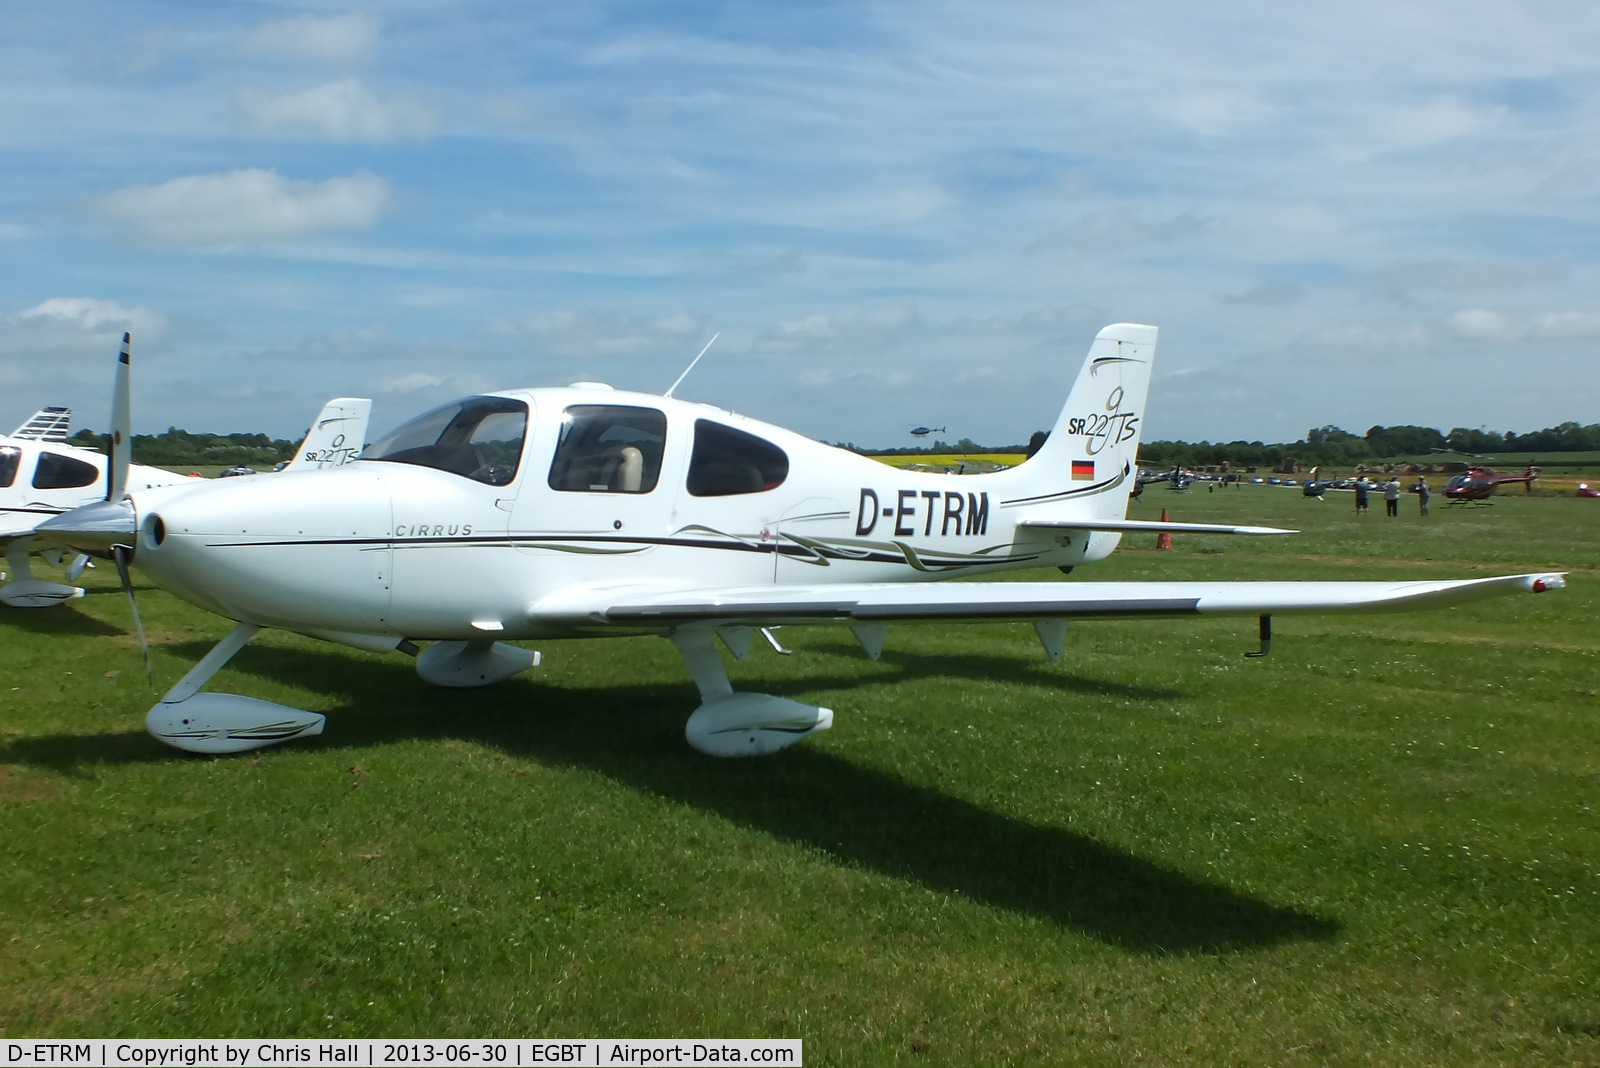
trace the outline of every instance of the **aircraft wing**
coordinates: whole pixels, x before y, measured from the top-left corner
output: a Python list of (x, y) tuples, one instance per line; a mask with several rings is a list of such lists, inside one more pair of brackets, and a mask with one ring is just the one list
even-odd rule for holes
[(0, 540), (8, 540), (32, 535), (39, 523), (59, 513), (60, 509), (48, 508), (24, 508), (18, 509), (0, 508)]
[(38, 522), (27, 522), (25, 517), (14, 517), (0, 515), (0, 542), (4, 542), (27, 536), (31, 537)]
[(1025, 518), (1018, 521), (1017, 526), (1024, 529), (1175, 533), (1207, 533), (1253, 535), (1276, 535), (1298, 533), (1294, 530), (1281, 528), (1219, 524), (1182, 523), (1143, 520), (1096, 520), (1040, 519)]
[(535, 606), (534, 617), (574, 624), (605, 624), (669, 628), (693, 623), (767, 625), (833, 621), (848, 622), (1079, 619), (1402, 611), (1440, 608), (1518, 592), (1540, 592), (1565, 586), (1562, 573), (1541, 573), (1466, 580), (1387, 582), (1350, 581), (1178, 582), (1043, 582), (873, 583), (803, 586), (768, 586), (658, 590), (636, 587), (575, 591)]

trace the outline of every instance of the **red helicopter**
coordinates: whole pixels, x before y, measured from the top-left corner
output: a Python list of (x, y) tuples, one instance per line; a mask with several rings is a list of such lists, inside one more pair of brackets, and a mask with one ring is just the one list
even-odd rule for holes
[(1591, 487), (1586, 483), (1580, 481), (1575, 494), (1580, 497), (1600, 498), (1600, 488)]
[(1531, 463), (1526, 473), (1514, 476), (1502, 475), (1487, 467), (1473, 466), (1466, 473), (1457, 475), (1448, 480), (1443, 491), (1450, 504), (1483, 503), (1494, 493), (1497, 487), (1503, 484), (1521, 482), (1530, 494), (1533, 482), (1537, 480), (1537, 470)]

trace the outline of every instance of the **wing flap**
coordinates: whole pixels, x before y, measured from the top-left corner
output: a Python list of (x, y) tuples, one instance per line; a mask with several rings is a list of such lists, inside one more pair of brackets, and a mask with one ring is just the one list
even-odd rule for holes
[(1127, 532), (1203, 533), (1249, 535), (1279, 535), (1299, 533), (1295, 530), (1270, 527), (1218, 524), (1181, 523), (1144, 520), (1113, 520), (1024, 518), (1017, 523), (1018, 527), (1028, 529)]

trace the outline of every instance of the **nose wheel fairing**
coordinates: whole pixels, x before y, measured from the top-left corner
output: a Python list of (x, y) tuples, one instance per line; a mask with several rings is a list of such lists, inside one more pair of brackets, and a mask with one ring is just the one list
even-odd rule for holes
[(221, 693), (202, 693), (180, 702), (160, 702), (146, 716), (146, 730), (159, 740), (173, 747), (194, 753), (216, 755), (243, 752), (322, 733), (325, 721), (323, 715), (240, 695)]
[(321, 733), (325, 720), (323, 715), (236, 694), (199, 692), (201, 687), (255, 636), (260, 626), (241, 622), (177, 683), (146, 715), (146, 728), (155, 738), (175, 748), (199, 754), (216, 755), (243, 752)]

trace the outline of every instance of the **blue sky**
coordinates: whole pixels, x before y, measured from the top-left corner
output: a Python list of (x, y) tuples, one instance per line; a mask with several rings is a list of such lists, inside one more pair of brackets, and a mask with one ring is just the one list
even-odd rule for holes
[(1311, 426), (1410, 422), (1523, 430), (1600, 416), (1600, 12), (1592, 3), (1141, 4), (1055, 3), (393, 3), (370, 6), (86, 1), (14, 7), (0, 45), (0, 430), (49, 402), (73, 405), (80, 425), (104, 426), (116, 339), (135, 334), (135, 427), (301, 432), (322, 400), (338, 394), (373, 396), (375, 432), (464, 392), (586, 379), (661, 391), (715, 331), (721, 338), (679, 392), (827, 439), (898, 445), (922, 422), (988, 443), (1014, 442), (1051, 423), (1095, 330), (1117, 320), (1162, 326), (1147, 437), (1297, 439)]

